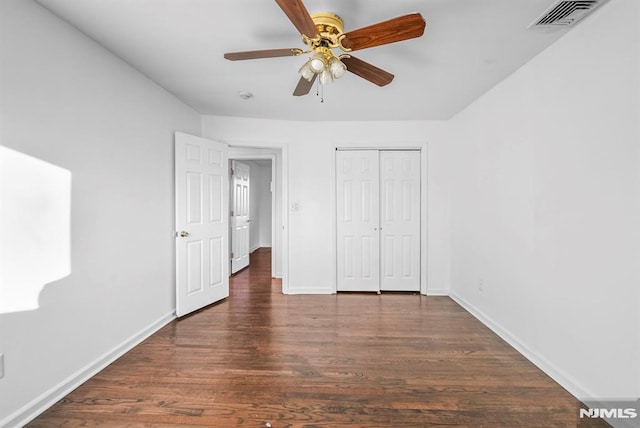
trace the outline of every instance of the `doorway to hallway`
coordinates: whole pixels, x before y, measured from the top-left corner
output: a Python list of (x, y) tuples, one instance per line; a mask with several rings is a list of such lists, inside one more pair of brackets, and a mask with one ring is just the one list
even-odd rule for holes
[[(230, 188), (230, 222), (229, 240), (230, 244), (230, 273), (235, 274), (250, 266), (251, 260), (250, 254), (260, 249), (268, 249), (271, 257), (271, 251), (274, 244), (273, 235), (275, 218), (274, 214), (276, 190), (274, 184), (274, 168), (272, 159), (246, 159), (239, 160), (231, 158), (229, 178)], [(270, 272), (274, 277), (273, 260)]]

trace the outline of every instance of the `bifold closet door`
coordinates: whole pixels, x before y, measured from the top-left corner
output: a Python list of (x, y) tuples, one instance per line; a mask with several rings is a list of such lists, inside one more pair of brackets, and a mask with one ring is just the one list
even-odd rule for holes
[(361, 151), (338, 151), (336, 164), (337, 192), (337, 291), (378, 291), (380, 286), (379, 247), (379, 152), (375, 150), (363, 150)]
[(338, 151), (336, 155), (337, 213), (337, 291), (420, 291), (420, 151), (353, 150), (349, 151)]
[(380, 158), (380, 270), (380, 289), (388, 291), (420, 291), (420, 151), (380, 151)]

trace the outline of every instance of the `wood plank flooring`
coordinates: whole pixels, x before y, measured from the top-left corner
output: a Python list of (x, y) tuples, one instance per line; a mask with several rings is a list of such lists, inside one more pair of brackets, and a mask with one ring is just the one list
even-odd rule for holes
[(320, 296), (282, 295), (280, 281), (270, 279), (270, 251), (262, 248), (252, 255), (250, 267), (232, 278), (229, 299), (171, 323), (89, 380), (28, 425), (32, 427), (76, 426), (117, 427), (169, 427), (192, 426), (215, 427), (343, 427), (415, 427), (438, 426), (497, 427), (544, 427), (609, 426), (600, 420), (579, 420), (579, 402), (448, 297), (428, 297), (411, 294), (344, 294)]

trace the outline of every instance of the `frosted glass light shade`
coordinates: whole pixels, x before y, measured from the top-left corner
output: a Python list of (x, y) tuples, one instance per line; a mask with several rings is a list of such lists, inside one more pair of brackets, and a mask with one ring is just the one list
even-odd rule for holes
[(315, 75), (315, 73), (311, 67), (310, 62), (311, 64), (311, 60), (308, 60), (299, 70), (299, 74), (305, 79), (310, 82)]
[(335, 79), (342, 77), (345, 73), (347, 69), (344, 63), (334, 56), (330, 61), (329, 64), (329, 68), (332, 75)]
[(320, 73), (324, 70), (325, 66), (325, 62), (324, 57), (320, 54), (316, 53), (311, 59), (310, 62), (310, 66), (312, 70), (316, 73)]
[(325, 69), (321, 72), (320, 77), (320, 83), (323, 85), (329, 84), (333, 82), (333, 78), (332, 73), (328, 70), (330, 69)]

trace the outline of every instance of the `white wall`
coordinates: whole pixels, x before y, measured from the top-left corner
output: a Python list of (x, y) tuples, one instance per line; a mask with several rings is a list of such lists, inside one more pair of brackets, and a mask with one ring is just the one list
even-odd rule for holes
[(258, 190), (258, 216), (257, 221), (259, 229), (258, 246), (261, 247), (272, 247), (272, 195), (271, 191), (272, 171), (272, 165), (268, 165), (258, 164), (259, 168), (258, 172), (259, 172), (256, 183)]
[(258, 219), (260, 218), (259, 191), (258, 182), (260, 175), (259, 166), (251, 161), (243, 161), (250, 169), (250, 193), (249, 197), (250, 209), (250, 238), (249, 247), (250, 251), (254, 251), (259, 245), (260, 225)]
[(576, 395), (584, 400), (640, 397), (640, 286), (640, 41), (640, 3), (636, 0), (615, 0), (606, 5), (533, 60), (450, 121), (451, 239), (452, 293)]
[(271, 247), (271, 238), (272, 226), (271, 221), (272, 215), (271, 204), (271, 192), (270, 187), (272, 170), (270, 165), (263, 164), (266, 161), (259, 161), (243, 160), (242, 162), (246, 164), (250, 167), (250, 216), (251, 220), (250, 231), (250, 247), (251, 251), (261, 247)]
[[(0, 145), (68, 170), (71, 174), (70, 275), (43, 287), (37, 310), (0, 314), (0, 351), (5, 355), (5, 376), (0, 381), (0, 425), (14, 425), (67, 387), (69, 379), (84, 375), (124, 344), (136, 339), (170, 319), (175, 308), (174, 263), (173, 132), (178, 130), (198, 135), (200, 128), (199, 115), (117, 58), (35, 3), (23, 0), (3, 0), (0, 4), (0, 80)], [(29, 261), (32, 269), (38, 270), (42, 261), (35, 259)]]
[(260, 189), (258, 184), (260, 175), (260, 167), (253, 162), (249, 161), (244, 162), (249, 166), (250, 170), (249, 179), (250, 186), (249, 193), (249, 206), (251, 222), (249, 237), (249, 250), (253, 251), (260, 246), (260, 198)]
[(332, 272), (335, 257), (333, 220), (335, 216), (333, 209), (334, 152), (336, 146), (363, 147), (373, 146), (394, 147), (417, 146), (428, 143), (428, 153), (429, 167), (427, 184), (429, 188), (428, 214), (428, 237), (429, 267), (422, 270), (427, 272), (429, 292), (444, 293), (448, 291), (449, 283), (447, 214), (446, 195), (440, 184), (440, 175), (445, 171), (440, 165), (440, 157), (444, 150), (439, 144), (444, 137), (443, 124), (438, 122), (326, 122), (320, 127), (327, 133), (316, 133), (317, 124), (310, 122), (294, 122), (212, 116), (203, 116), (203, 135), (235, 145), (287, 146), (287, 165), (286, 177), (289, 206), (295, 203), (300, 207), (299, 211), (289, 211), (284, 226), (289, 228), (289, 293), (330, 293), (335, 282)]

